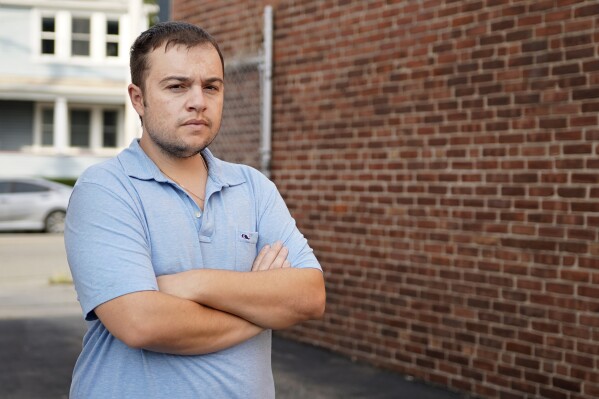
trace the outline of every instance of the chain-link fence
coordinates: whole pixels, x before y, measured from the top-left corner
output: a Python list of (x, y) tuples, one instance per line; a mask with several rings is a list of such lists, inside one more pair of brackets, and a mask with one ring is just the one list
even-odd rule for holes
[(260, 141), (262, 104), (261, 95), (261, 59), (256, 57), (235, 62), (228, 63), (225, 67), (225, 96), (222, 126), (219, 134), (210, 147), (216, 156), (226, 161), (245, 164), (260, 169)]

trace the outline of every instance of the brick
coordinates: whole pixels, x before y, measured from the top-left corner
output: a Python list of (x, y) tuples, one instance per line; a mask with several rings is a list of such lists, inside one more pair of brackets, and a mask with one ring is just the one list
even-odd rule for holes
[(522, 52), (530, 52), (543, 51), (547, 50), (548, 46), (548, 44), (546, 40), (537, 40), (539, 41), (525, 42), (522, 45)]
[(555, 387), (569, 391), (576, 392), (581, 392), (581, 384), (579, 381), (575, 381), (564, 379), (565, 378), (554, 377), (552, 382)]
[(584, 48), (579, 48), (571, 50), (567, 50), (565, 53), (565, 59), (568, 60), (587, 58), (593, 58), (594, 56), (594, 48), (592, 47), (588, 47)]
[(515, 25), (515, 21), (511, 19), (505, 19), (505, 20), (497, 22), (491, 24), (491, 31), (501, 31), (510, 29), (514, 27)]
[(584, 35), (568, 36), (564, 37), (563, 41), (564, 47), (578, 46), (587, 44), (591, 44), (593, 40), (591, 35), (589, 34), (582, 34)]
[(570, 126), (572, 127), (585, 126), (596, 126), (598, 120), (596, 115), (589, 115), (591, 116), (576, 117), (572, 117), (570, 120)]
[(571, 74), (575, 74), (580, 72), (580, 68), (579, 64), (567, 64), (565, 65), (560, 65), (553, 67), (552, 71), (552, 75), (560, 75)]
[(529, 12), (533, 12), (544, 11), (551, 9), (553, 6), (553, 1), (545, 0), (538, 0), (530, 5), (529, 8)]
[(509, 42), (516, 41), (522, 41), (533, 38), (533, 31), (530, 29), (521, 29), (523, 30), (514, 31), (506, 33), (505, 37), (505, 41)]
[(594, 287), (590, 286), (579, 286), (576, 294), (586, 297), (596, 298), (595, 299), (599, 298), (599, 288)]
[(582, 6), (578, 8), (575, 9), (574, 14), (575, 18), (586, 17), (591, 16), (599, 14), (599, 4), (589, 4), (591, 5)]
[(588, 154), (592, 153), (593, 148), (591, 144), (577, 144), (575, 145), (565, 145), (563, 149), (565, 155), (566, 154)]
[(552, 129), (563, 128), (567, 127), (567, 119), (565, 118), (549, 118), (545, 119), (542, 119), (539, 123), (540, 128), (547, 129)]
[(534, 64), (535, 58), (534, 60), (533, 56), (527, 55), (522, 55), (524, 56), (520, 56), (514, 57), (509, 59), (508, 64), (508, 66), (513, 67), (517, 67), (526, 66)]
[(588, 73), (586, 72), (590, 72), (599, 71), (599, 60), (589, 60), (591, 61), (587, 61), (583, 62), (583, 72)]
[(599, 102), (596, 102), (592, 103), (586, 103), (582, 104), (582, 109), (581, 107), (582, 112), (586, 112), (595, 113), (599, 112)]
[(586, 187), (579, 187), (571, 188), (573, 187), (568, 188), (564, 187), (562, 188), (558, 188), (558, 195), (565, 198), (585, 198), (587, 193)]
[(516, 94), (515, 97), (515, 103), (518, 104), (538, 104), (540, 100), (540, 95), (537, 93), (527, 93), (525, 94)]
[(556, 248), (556, 243), (551, 241), (535, 240), (522, 240), (511, 238), (506, 238), (501, 240), (501, 244), (508, 247), (512, 247), (525, 249), (536, 250), (541, 250), (554, 251)]

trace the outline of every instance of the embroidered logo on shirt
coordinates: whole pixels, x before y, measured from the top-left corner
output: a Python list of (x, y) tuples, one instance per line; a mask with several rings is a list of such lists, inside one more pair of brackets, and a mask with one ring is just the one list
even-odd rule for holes
[(258, 240), (259, 233), (257, 232), (245, 231), (241, 231), (237, 230), (237, 240), (248, 244), (256, 244)]

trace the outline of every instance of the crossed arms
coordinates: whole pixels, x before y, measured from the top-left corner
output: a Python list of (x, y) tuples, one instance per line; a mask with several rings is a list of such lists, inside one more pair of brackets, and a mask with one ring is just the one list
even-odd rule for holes
[[(149, 227), (140, 222), (146, 217), (140, 198), (130, 194), (130, 179), (124, 176), (120, 185), (107, 186), (95, 182), (114, 178), (102, 169), (96, 169), (87, 177), (81, 178), (72, 195), (66, 220), (65, 241), (69, 263), (82, 306), (87, 317), (93, 318), (97, 316), (110, 333), (131, 347), (173, 354), (205, 354), (225, 349), (250, 339), (267, 329), (285, 328), (305, 320), (321, 317), (324, 310), (325, 292), (322, 272), (317, 268), (293, 268), (311, 260), (294, 253), (289, 260), (299, 264), (289, 265), (288, 251), (279, 243), (263, 249), (253, 262), (251, 271), (240, 272), (223, 270), (197, 269), (185, 272), (155, 277), (148, 237)], [(306, 240), (298, 233), (285, 205), (273, 185), (267, 185), (270, 195), (263, 195), (258, 219), (264, 229), (262, 236), (265, 242), (283, 239), (295, 251)], [(187, 215), (182, 211), (169, 216), (183, 218)], [(163, 239), (160, 245), (177, 245)], [(188, 257), (184, 256), (177, 259), (187, 261)], [(161, 262), (168, 263), (166, 255)], [(152, 191), (152, 201), (156, 196)]]
[(111, 333), (129, 346), (167, 353), (186, 355), (203, 354), (222, 350), (250, 339), (266, 329), (279, 329), (288, 327), (305, 320), (320, 318), (324, 312), (325, 302), (324, 280), (320, 270), (308, 268), (302, 269), (292, 268), (286, 259), (287, 251), (279, 242), (271, 246), (266, 246), (258, 255), (253, 264), (251, 272), (239, 272), (210, 269), (201, 269), (158, 277), (160, 291), (141, 291), (121, 296), (99, 305), (95, 310), (97, 316)]

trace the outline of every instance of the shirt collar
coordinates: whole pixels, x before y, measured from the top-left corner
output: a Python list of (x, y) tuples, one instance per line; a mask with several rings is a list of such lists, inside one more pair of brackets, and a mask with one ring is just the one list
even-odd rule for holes
[[(154, 162), (148, 157), (139, 144), (139, 139), (134, 139), (128, 148), (123, 151), (118, 155), (118, 159), (128, 176), (142, 180), (155, 180), (159, 182), (166, 182), (167, 180)], [(207, 147), (201, 152), (208, 166), (209, 178), (222, 187), (232, 186), (244, 183), (246, 180), (240, 169), (229, 163), (221, 160), (215, 157)]]

